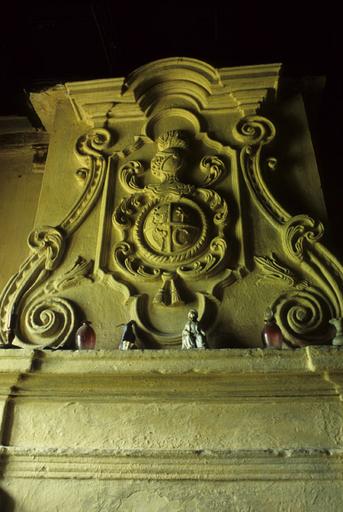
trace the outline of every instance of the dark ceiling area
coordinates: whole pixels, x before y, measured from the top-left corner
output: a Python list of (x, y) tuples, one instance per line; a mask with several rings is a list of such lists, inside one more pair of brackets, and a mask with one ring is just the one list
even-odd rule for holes
[[(236, 1), (199, 3), (177, 2), (144, 3), (107, 0), (75, 2), (20, 2), (15, 0), (2, 7), (0, 40), (1, 78), (0, 115), (31, 115), (28, 99), (29, 92), (69, 81), (125, 76), (138, 67), (151, 61), (167, 57), (186, 56), (203, 60), (216, 67), (223, 67), (282, 62), (282, 78), (301, 82), (302, 77), (325, 77), (326, 84), (317, 102), (316, 112), (311, 114), (310, 123), (330, 219), (335, 232), (342, 232), (343, 224), (341, 212), (342, 179), (340, 170), (342, 158), (343, 75), (341, 69), (343, 61), (342, 26), (340, 14), (329, 3), (275, 2), (269, 5), (264, 2)], [(334, 244), (341, 245), (336, 234)]]
[(1, 114), (21, 112), (22, 92), (68, 81), (125, 76), (136, 68), (150, 61), (166, 57), (187, 56), (204, 60), (216, 67), (234, 66), (278, 62), (283, 62), (283, 73), (288, 76), (326, 75), (334, 78), (341, 56), (341, 30), (335, 30), (336, 19), (334, 13), (323, 10), (321, 3), (301, 12), (288, 2), (275, 3), (273, 7), (268, 7), (265, 3), (240, 1), (220, 3), (212, 2), (206, 6), (174, 3), (161, 3), (153, 6), (147, 2), (118, 2), (111, 0), (72, 2), (24, 2), (9, 0), (1, 14), (1, 86), (7, 97), (1, 103)]

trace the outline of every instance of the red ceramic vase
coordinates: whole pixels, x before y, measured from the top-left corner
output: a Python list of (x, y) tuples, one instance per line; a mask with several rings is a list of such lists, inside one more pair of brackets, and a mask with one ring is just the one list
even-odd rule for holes
[(281, 330), (273, 318), (269, 320), (265, 320), (265, 325), (262, 331), (262, 339), (263, 345), (265, 348), (282, 349), (283, 338)]
[(95, 349), (96, 340), (96, 336), (95, 332), (91, 326), (91, 322), (87, 321), (83, 321), (81, 327), (77, 330), (76, 335), (76, 346), (78, 350), (91, 350)]

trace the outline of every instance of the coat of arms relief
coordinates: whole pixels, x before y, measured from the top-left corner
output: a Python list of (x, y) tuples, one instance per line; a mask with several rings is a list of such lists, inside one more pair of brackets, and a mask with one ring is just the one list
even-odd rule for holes
[[(234, 282), (243, 270), (238, 267), (238, 253), (242, 257), (242, 240), (235, 239), (234, 232), (241, 220), (237, 215), (239, 192), (234, 151), (212, 140), (205, 134), (197, 134), (175, 129), (162, 132), (155, 141), (145, 137), (142, 148), (135, 150), (123, 163), (119, 160), (114, 161), (115, 170), (112, 175), (115, 182), (112, 194), (108, 194), (108, 204), (106, 211), (111, 212), (111, 231), (107, 227), (104, 232), (112, 231), (109, 240), (103, 244), (106, 264), (101, 269), (106, 273), (111, 273), (116, 281), (129, 289), (131, 312), (141, 329), (153, 335), (155, 342), (166, 344), (179, 343), (180, 332), (171, 330), (172, 323), (167, 318), (171, 315), (184, 317), (191, 304), (201, 311), (204, 320), (209, 311), (215, 316), (220, 288)], [(138, 159), (141, 152), (150, 157)]]

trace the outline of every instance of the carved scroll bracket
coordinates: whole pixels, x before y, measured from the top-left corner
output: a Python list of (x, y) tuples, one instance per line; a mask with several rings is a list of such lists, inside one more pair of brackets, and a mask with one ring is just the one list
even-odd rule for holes
[[(281, 326), (291, 343), (295, 344), (318, 341), (326, 342), (329, 338), (327, 325), (330, 315), (336, 317), (342, 316), (342, 291), (343, 277), (342, 268), (332, 254), (319, 243), (324, 231), (322, 224), (315, 221), (306, 215), (298, 215), (293, 217), (286, 211), (280, 205), (271, 194), (263, 178), (261, 159), (263, 147), (272, 141), (275, 135), (275, 128), (269, 120), (259, 116), (249, 116), (240, 120), (233, 132), (236, 139), (242, 146), (240, 160), (245, 183), (253, 201), (261, 213), (274, 228), (281, 239), (284, 252), (287, 258), (299, 265), (300, 271), (315, 284), (306, 286), (299, 291), (299, 285), (292, 284), (293, 277), (274, 259), (268, 259), (255, 258), (256, 263), (264, 266), (264, 270), (270, 277), (281, 278), (297, 288), (297, 293), (288, 292), (279, 297), (275, 304)], [(275, 169), (276, 158), (269, 158), (265, 161), (269, 168)], [(307, 282), (303, 278), (302, 283)]]
[(296, 261), (300, 261), (302, 266), (312, 277), (313, 281), (317, 282), (321, 290), (328, 298), (332, 307), (332, 317), (338, 317), (342, 316), (343, 308), (343, 299), (342, 295), (343, 283), (342, 267), (335, 257), (321, 244), (317, 242), (323, 237), (324, 229), (322, 224), (305, 215), (299, 215), (291, 218), (283, 227), (282, 237), (284, 248), (289, 257)]
[(71, 303), (65, 299), (48, 294), (36, 300), (32, 298), (35, 292), (57, 268), (62, 261), (67, 240), (82, 223), (97, 202), (103, 185), (107, 162), (107, 158), (103, 156), (111, 140), (110, 132), (103, 129), (95, 129), (80, 138), (77, 143), (77, 154), (87, 165), (82, 168), (81, 178), (84, 184), (82, 195), (71, 210), (58, 226), (36, 229), (29, 235), (28, 243), (31, 250), (31, 254), (22, 265), (17, 274), (12, 277), (2, 292), (0, 299), (0, 335), (2, 343), (8, 343), (8, 326), (13, 324), (13, 318), (17, 319), (14, 327), (17, 343), (22, 346), (31, 345), (42, 347), (46, 346), (59, 347), (66, 343), (75, 325), (75, 312)]

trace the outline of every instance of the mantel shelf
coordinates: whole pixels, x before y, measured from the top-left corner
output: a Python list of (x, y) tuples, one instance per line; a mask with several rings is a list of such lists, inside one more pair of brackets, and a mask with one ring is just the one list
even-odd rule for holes
[(151, 375), (223, 375), (236, 374), (240, 375), (267, 374), (310, 374), (330, 371), (336, 373), (343, 372), (343, 348), (328, 346), (308, 346), (301, 349), (293, 350), (234, 349), (194, 350), (185, 351), (179, 350), (139, 350), (129, 351), (89, 350), (81, 351), (61, 350), (57, 351), (30, 349), (8, 349), (0, 351), (0, 373), (80, 374)]

